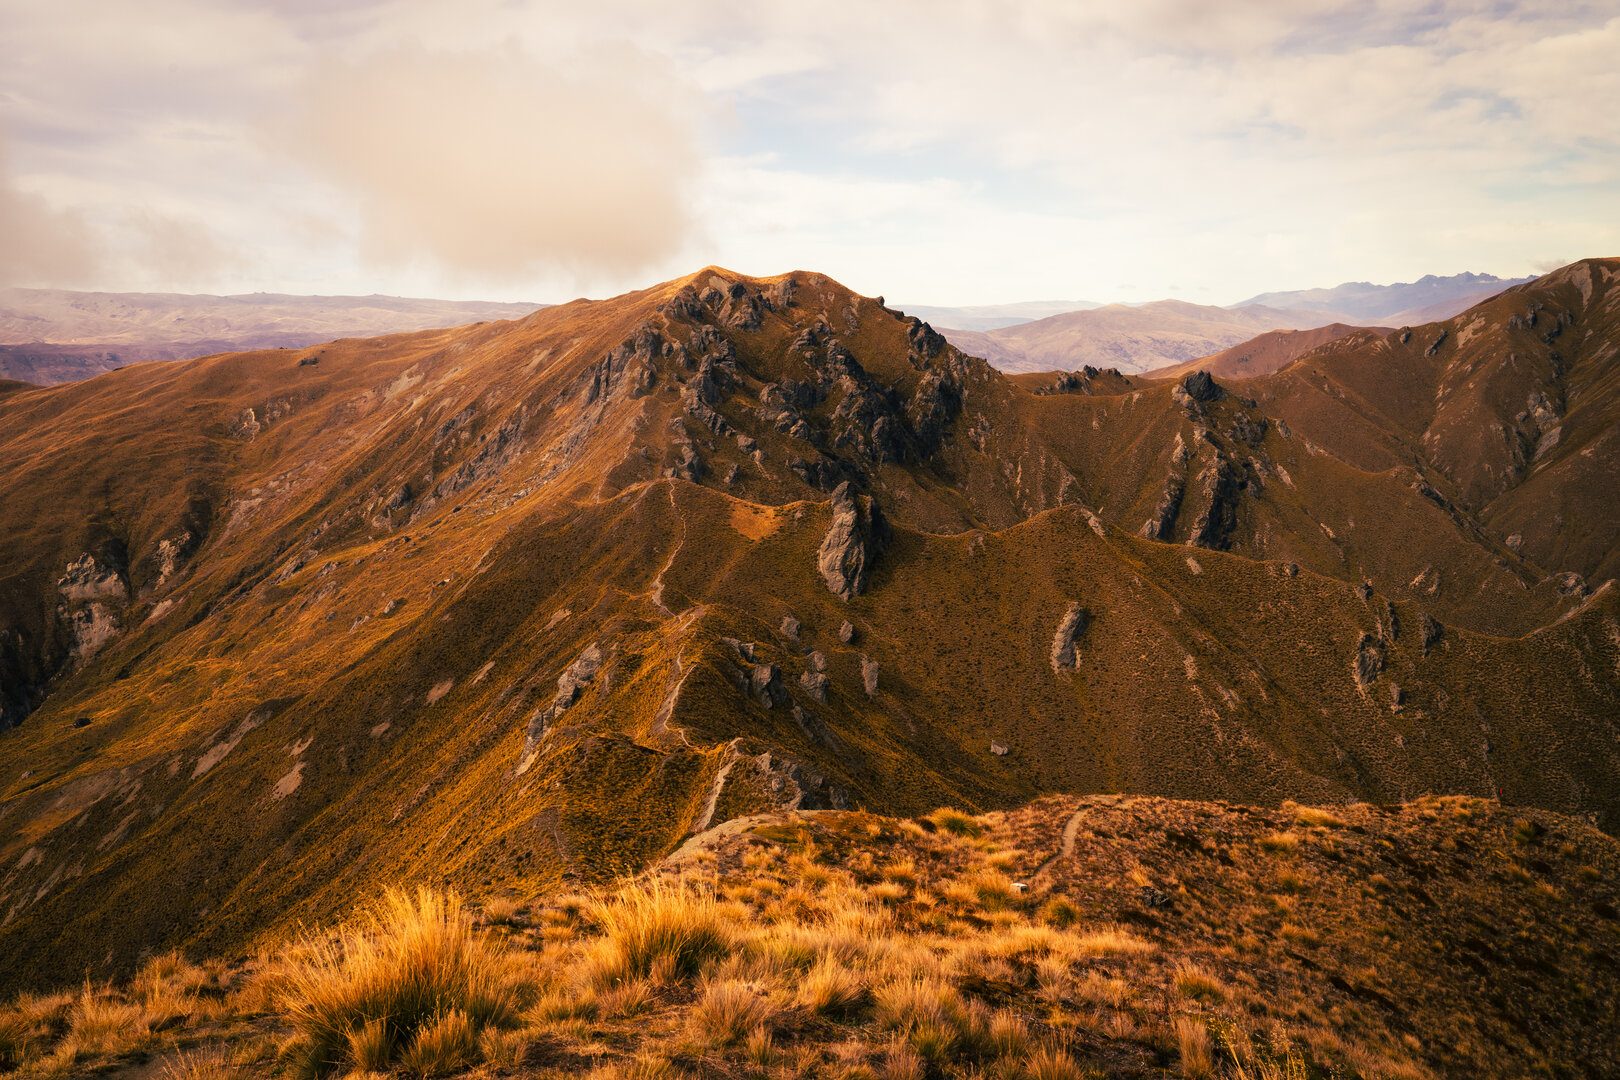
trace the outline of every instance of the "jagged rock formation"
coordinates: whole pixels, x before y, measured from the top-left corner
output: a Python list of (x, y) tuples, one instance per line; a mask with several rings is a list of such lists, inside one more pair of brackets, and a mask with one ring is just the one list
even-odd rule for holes
[(881, 555), (889, 540), (890, 529), (880, 507), (870, 497), (863, 501), (851, 494), (847, 481), (833, 491), (831, 502), (832, 519), (827, 533), (818, 551), (817, 567), (829, 590), (841, 599), (848, 600), (865, 590), (872, 566)]
[(1076, 641), (1087, 629), (1090, 616), (1086, 608), (1077, 602), (1072, 602), (1068, 607), (1056, 630), (1052, 642), (1050, 660), (1054, 672), (1073, 671), (1078, 661), (1078, 649)]

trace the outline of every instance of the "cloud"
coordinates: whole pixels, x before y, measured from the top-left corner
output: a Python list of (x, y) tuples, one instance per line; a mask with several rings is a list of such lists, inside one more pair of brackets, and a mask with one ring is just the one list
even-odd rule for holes
[(56, 208), (42, 196), (20, 189), (8, 170), (4, 147), (0, 144), (0, 236), (6, 237), (4, 257), (0, 259), (0, 285), (24, 285), (36, 287), (73, 287), (94, 280), (99, 268), (100, 254), (95, 237), (81, 214)]
[(692, 118), (698, 109), (664, 63), (629, 48), (585, 54), (566, 67), (547, 67), (513, 47), (452, 53), (404, 47), (354, 60), (322, 59), (295, 91), (292, 106), (273, 130), (272, 143), (346, 194), (359, 218), (361, 251), (378, 265), (425, 257), (454, 273), (482, 280), (512, 280), (537, 272), (632, 273), (678, 251), (693, 227), (685, 199), (699, 166)]

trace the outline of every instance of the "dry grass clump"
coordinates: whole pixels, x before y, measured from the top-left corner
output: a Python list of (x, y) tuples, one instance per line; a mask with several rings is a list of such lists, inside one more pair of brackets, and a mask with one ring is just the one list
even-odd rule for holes
[(708, 964), (730, 953), (736, 941), (732, 926), (724, 916), (713, 893), (659, 882), (650, 885), (625, 887), (614, 899), (593, 906), (592, 914), (606, 936), (596, 953), (591, 978), (598, 985), (611, 985), (631, 979), (655, 977), (662, 981), (693, 979)]
[(1208, 1029), (1203, 1023), (1192, 1017), (1184, 1015), (1176, 1017), (1173, 1028), (1180, 1054), (1180, 1065), (1183, 1075), (1192, 1078), (1200, 1078), (1214, 1076), (1216, 1065), (1213, 1043)]
[(438, 1016), (419, 1030), (399, 1058), (399, 1063), (408, 1073), (422, 1077), (446, 1076), (469, 1067), (476, 1061), (480, 1050), (479, 1032), (471, 1018), (462, 1011), (452, 1010)]
[(1174, 979), (1177, 989), (1185, 996), (1210, 1004), (1218, 1004), (1227, 998), (1227, 989), (1220, 979), (1202, 967), (1189, 961), (1180, 961), (1174, 969)]
[(391, 889), (362, 925), (339, 934), (334, 941), (305, 941), (302, 957), (275, 974), (275, 996), (301, 1040), (296, 1067), (300, 1075), (314, 1077), (344, 1066), (379, 1069), (396, 1060), (417, 1072), (456, 1068), (455, 1062), (474, 1060), (479, 1033), (486, 1027), (513, 1024), (517, 1002), (508, 981), (509, 966), (502, 951), (473, 928), (458, 897), (422, 889), (413, 894)]
[(937, 809), (924, 818), (941, 831), (960, 837), (977, 838), (984, 835), (984, 827), (977, 819), (970, 815), (947, 806)]
[(895, 1032), (906, 1039), (917, 1056), (928, 1063), (937, 1065), (954, 1053), (965, 1036), (971, 1037), (984, 1029), (983, 1017), (977, 1015), (954, 987), (936, 977), (922, 976), (898, 979), (879, 987), (874, 994), (876, 1019), (881, 1029)]
[(1011, 880), (998, 870), (987, 868), (970, 875), (964, 883), (980, 907), (987, 911), (1004, 910), (1014, 905), (1019, 899), (1019, 891)]
[(1059, 929), (1067, 929), (1080, 919), (1080, 910), (1073, 902), (1063, 896), (1052, 896), (1040, 908), (1040, 917), (1045, 923)]
[(1116, 956), (1123, 957), (1144, 957), (1158, 953), (1158, 946), (1117, 928), (1111, 928), (1084, 935), (1075, 941), (1075, 951), (1081, 955), (1096, 958)]
[(160, 1080), (232, 1080), (242, 1074), (225, 1045), (216, 1045), (211, 1047), (180, 1053), (165, 1061), (159, 1072)]
[(818, 1016), (847, 1018), (861, 1010), (870, 998), (870, 992), (865, 979), (862, 975), (833, 960), (823, 960), (808, 972), (799, 984), (799, 1002)]
[(484, 910), (486, 920), (493, 925), (515, 925), (519, 922), (520, 905), (510, 898), (496, 897), (485, 901)]
[(1287, 813), (1292, 813), (1295, 823), (1309, 827), (1332, 829), (1344, 829), (1348, 824), (1341, 817), (1325, 809), (1288, 803), (1284, 803), (1282, 809)]
[(1292, 855), (1299, 847), (1299, 836), (1291, 832), (1274, 832), (1258, 840), (1260, 847), (1269, 853), (1277, 855)]
[(532, 1043), (532, 1034), (523, 1030), (505, 1030), (487, 1027), (481, 1034), (479, 1040), (479, 1054), (484, 1061), (497, 1067), (514, 1068), (522, 1064)]
[(777, 1011), (763, 992), (753, 984), (739, 980), (725, 979), (707, 982), (690, 1014), (689, 1025), (696, 1036), (712, 1047), (729, 1046), (738, 1043), (755, 1031), (764, 1029)]
[(1023, 1075), (1029, 1080), (1090, 1080), (1103, 1075), (1095, 1069), (1079, 1065), (1065, 1051), (1043, 1048), (1025, 1058), (1023, 1065)]

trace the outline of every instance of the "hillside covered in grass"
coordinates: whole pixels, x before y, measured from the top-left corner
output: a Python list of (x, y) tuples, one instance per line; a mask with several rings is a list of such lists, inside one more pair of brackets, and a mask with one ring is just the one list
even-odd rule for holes
[(0, 991), (30, 989), (65, 969), (111, 979), (176, 946), (229, 956), (263, 934), (342, 918), (386, 881), (530, 895), (611, 884), (730, 819), (784, 810), (846, 809), (909, 817), (947, 802), (975, 813), (1015, 808), (1045, 794), (1114, 792), (1261, 805), (1404, 802), (1432, 793), (1503, 799), (1615, 828), (1620, 797), (1620, 592), (1603, 580), (1618, 545), (1620, 262), (1586, 259), (1439, 325), (1331, 342), (1270, 377), (1226, 384), (1203, 375), (1151, 386), (1087, 371), (1014, 381), (927, 327), (814, 272), (752, 278), (712, 268), (632, 294), (547, 308), (516, 321), (134, 367), (59, 388), (0, 384), (0, 966)]
[(255, 960), (159, 955), (123, 984), (79, 983), (18, 998), (0, 1010), (0, 1062), (23, 1078), (154, 1072), (180, 1080), (394, 1074), (406, 1077), (766, 1078), (1072, 1080), (1088, 1077), (1366, 1078), (1604, 1076), (1616, 1070), (1620, 843), (1574, 820), (1460, 797), (1320, 810), (1095, 796), (1046, 799), (1017, 810), (975, 816), (944, 808), (914, 821), (832, 810), (742, 817), (689, 842), (644, 877), (588, 893), (490, 894), (474, 905), (427, 890), (393, 892), (343, 926), (260, 943)]

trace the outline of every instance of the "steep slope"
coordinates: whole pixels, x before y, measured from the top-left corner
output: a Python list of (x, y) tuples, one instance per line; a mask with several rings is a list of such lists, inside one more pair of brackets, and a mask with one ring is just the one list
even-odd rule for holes
[(1577, 596), (1620, 571), (1620, 490), (1613, 481), (1620, 466), (1620, 369), (1620, 262), (1585, 260), (1525, 285), (1519, 285), (1448, 321), (1403, 329), (1380, 339), (1348, 338), (1308, 355), (1269, 382), (1249, 385), (1263, 408), (1285, 419), (1331, 453), (1366, 468), (1401, 468), (1413, 461), (1412, 487), (1452, 516), (1472, 519), (1528, 564), (1561, 575), (1559, 586)]
[[(1620, 801), (1620, 590), (1573, 591), (1493, 534), (1461, 501), (1466, 477), (1409, 465), (1413, 452), (1445, 457), (1463, 429), (1441, 425), (1428, 443), (1315, 371), (1363, 347), (1334, 342), (1280, 373), (1227, 390), (1204, 377), (1144, 387), (1117, 373), (1084, 370), (1027, 388), (952, 348), (929, 328), (809, 272), (755, 280), (712, 268), (635, 294), (544, 309), (518, 322), (136, 367), (49, 390), (0, 385), (0, 694), (12, 731), (0, 736), (0, 946), (20, 965), (102, 975), (179, 940), (232, 949), (266, 928), (344, 910), (379, 881), (406, 878), (539, 889), (633, 871), (719, 821), (779, 807), (850, 807), (910, 813), (941, 803), (1010, 807), (1045, 791), (1121, 791), (1254, 801), (1405, 798), (1430, 790), (1496, 795), (1613, 824)], [(1516, 295), (1574, 340), (1572, 379), (1613, 378), (1612, 263), (1590, 263)], [(1375, 342), (1378, 363), (1411, 365), (1396, 336)], [(1545, 314), (1589, 284), (1574, 323)]]
[(1420, 321), (1410, 313), (1420, 309), (1435, 309), (1423, 321), (1443, 319), (1453, 316), (1511, 286), (1527, 283), (1532, 278), (1502, 279), (1492, 275), (1466, 272), (1449, 276), (1427, 275), (1415, 282), (1378, 285), (1367, 282), (1347, 282), (1336, 287), (1264, 293), (1232, 306), (1239, 309), (1252, 304), (1321, 312), (1341, 316), (1348, 322), (1393, 322)]
[(1389, 333), (1386, 327), (1361, 327), (1340, 323), (1305, 330), (1282, 330), (1270, 331), (1227, 349), (1197, 359), (1144, 372), (1142, 376), (1149, 379), (1179, 379), (1199, 371), (1221, 378), (1246, 379), (1278, 371), (1314, 348), (1363, 330), (1379, 334)]
[(968, 353), (983, 357), (1005, 372), (1072, 370), (1083, 366), (1114, 367), (1131, 374), (1195, 359), (1244, 342), (1265, 330), (1316, 327), (1337, 318), (1306, 311), (1286, 311), (1257, 305), (1234, 309), (1210, 307), (1171, 299), (1135, 306), (1118, 304), (1054, 316), (982, 333), (941, 328), (947, 339)]

